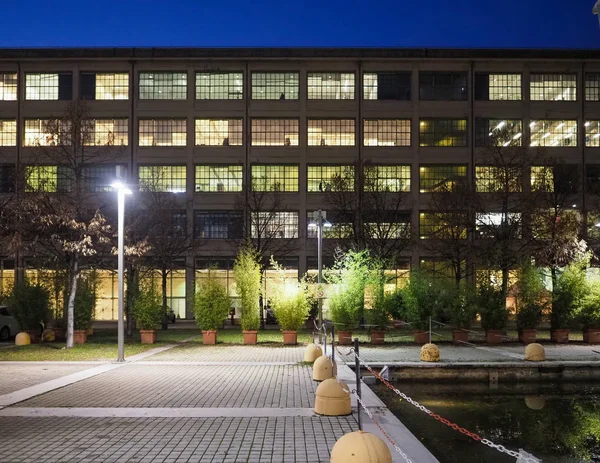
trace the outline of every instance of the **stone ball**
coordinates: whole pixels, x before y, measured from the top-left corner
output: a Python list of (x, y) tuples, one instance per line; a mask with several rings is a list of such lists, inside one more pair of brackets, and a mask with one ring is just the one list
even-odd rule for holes
[(545, 398), (542, 396), (526, 396), (525, 399), (525, 403), (528, 408), (532, 410), (540, 410), (544, 408), (545, 406)]
[(428, 362), (440, 362), (440, 354), (439, 349), (436, 345), (431, 343), (426, 343), (428, 344), (423, 345), (421, 349), (420, 357), (421, 361)]
[(531, 343), (526, 346), (525, 353), (525, 361), (545, 361), (545, 351), (543, 346), (538, 343)]

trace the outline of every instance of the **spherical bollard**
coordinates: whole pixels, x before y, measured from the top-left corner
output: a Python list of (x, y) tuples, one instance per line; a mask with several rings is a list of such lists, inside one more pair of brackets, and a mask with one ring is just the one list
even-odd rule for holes
[(332, 362), (330, 358), (326, 356), (321, 356), (314, 361), (313, 368), (313, 381), (323, 381), (328, 379), (333, 376), (333, 367)]
[(526, 396), (525, 399), (525, 403), (528, 408), (532, 410), (540, 410), (544, 408), (545, 406), (545, 398), (542, 396)]
[(330, 460), (331, 463), (392, 463), (392, 456), (390, 450), (383, 440), (371, 433), (361, 431), (357, 431), (346, 434), (337, 440), (332, 450)]
[(304, 362), (313, 363), (320, 357), (323, 355), (322, 352), (321, 347), (317, 345), (313, 344), (309, 344), (306, 348), (305, 352), (304, 353)]
[(338, 382), (334, 377), (323, 381), (318, 387), (316, 391), (315, 404), (315, 413), (321, 415), (334, 416), (351, 415), (351, 405), (350, 394), (348, 386), (342, 382)]
[(55, 334), (53, 330), (48, 328), (49, 329), (45, 329), (42, 334), (42, 341), (45, 342), (51, 342), (55, 341)]
[(440, 362), (440, 355), (439, 348), (435, 344), (429, 343), (422, 346), (420, 356), (420, 360), (426, 362)]
[(28, 332), (21, 332), (16, 335), (15, 340), (15, 345), (18, 346), (28, 345), (31, 344), (31, 338)]
[(543, 346), (538, 343), (531, 343), (526, 346), (525, 353), (525, 361), (545, 361), (545, 351)]

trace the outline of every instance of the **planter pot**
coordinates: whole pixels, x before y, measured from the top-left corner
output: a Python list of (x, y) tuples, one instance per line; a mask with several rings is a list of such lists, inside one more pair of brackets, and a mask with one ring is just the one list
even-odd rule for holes
[(74, 330), (73, 333), (73, 340), (74, 344), (85, 344), (87, 340), (87, 335), (86, 330)]
[(215, 330), (202, 330), (203, 344), (206, 345), (215, 345), (217, 341), (217, 331)]
[(257, 343), (257, 335), (258, 331), (256, 330), (244, 330), (243, 333), (243, 340), (245, 345), (256, 345)]
[(536, 341), (536, 329), (521, 329), (523, 330), (519, 330), (519, 341), (524, 344), (528, 344), (535, 343)]
[(600, 344), (600, 329), (596, 328), (589, 328), (583, 330), (583, 340), (585, 343), (594, 344)]
[(153, 344), (156, 342), (157, 336), (157, 331), (155, 330), (140, 330), (141, 339), (141, 343), (144, 344)]
[(429, 332), (427, 331), (414, 331), (413, 334), (414, 342), (418, 344), (425, 344), (429, 343)]
[(385, 341), (385, 331), (381, 330), (375, 330), (371, 331), (371, 344), (378, 345), (383, 345)]
[(568, 329), (554, 329), (556, 330), (551, 330), (551, 340), (556, 343), (561, 344), (568, 343), (569, 341), (569, 334), (570, 330)]
[(503, 334), (502, 330), (486, 330), (486, 343), (489, 344), (501, 344), (503, 341)]
[(65, 332), (64, 328), (55, 327), (51, 329), (54, 331), (55, 341), (64, 341), (65, 339)]
[(341, 345), (351, 345), (352, 343), (352, 331), (340, 331), (342, 330), (338, 331), (338, 344)]
[(464, 345), (464, 343), (468, 342), (469, 334), (469, 332), (461, 329), (454, 329), (452, 332), (453, 343), (459, 345)]
[(87, 336), (92, 336), (94, 333), (94, 329), (92, 328), (88, 328), (86, 331)]
[(284, 345), (296, 345), (297, 343), (297, 331), (288, 330), (284, 330), (282, 331), (283, 335), (283, 341)]

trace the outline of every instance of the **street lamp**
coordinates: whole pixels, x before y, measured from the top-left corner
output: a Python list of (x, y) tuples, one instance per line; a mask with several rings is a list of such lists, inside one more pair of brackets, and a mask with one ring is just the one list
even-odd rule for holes
[(121, 166), (117, 166), (117, 180), (111, 186), (118, 194), (118, 357), (117, 362), (125, 362), (124, 351), (124, 220), (125, 194), (132, 194), (131, 190), (122, 182), (122, 177)]
[(318, 294), (317, 292), (318, 300), (319, 322), (319, 344), (322, 344), (322, 334), (320, 329), (323, 325), (322, 302), (323, 293), (322, 284), (322, 248), (323, 228), (331, 228), (331, 223), (325, 220), (326, 216), (326, 212), (319, 210), (313, 213), (313, 220), (307, 226), (312, 229), (317, 229), (318, 255)]

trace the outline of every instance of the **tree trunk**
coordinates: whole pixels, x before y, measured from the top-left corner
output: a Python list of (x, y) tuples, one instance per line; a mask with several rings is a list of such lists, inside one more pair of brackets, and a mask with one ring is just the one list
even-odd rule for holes
[(75, 256), (71, 271), (71, 280), (69, 296), (67, 310), (67, 342), (66, 347), (71, 349), (74, 345), (73, 339), (74, 323), (74, 307), (77, 287), (79, 274), (78, 260)]
[(161, 272), (162, 294), (163, 314), (162, 329), (164, 330), (168, 329), (167, 306), (167, 282), (168, 272), (164, 268)]
[(133, 328), (134, 328), (133, 323), (133, 305), (135, 296), (138, 290), (139, 279), (138, 272), (134, 265), (129, 264), (127, 271), (127, 291), (126, 302), (127, 336), (132, 336)]

